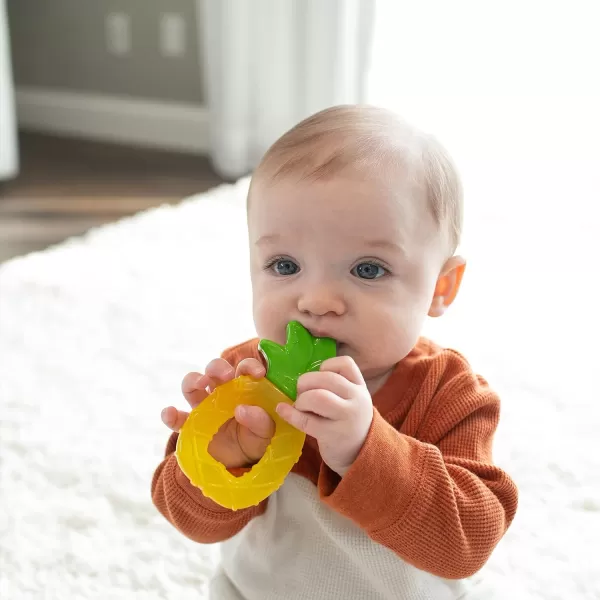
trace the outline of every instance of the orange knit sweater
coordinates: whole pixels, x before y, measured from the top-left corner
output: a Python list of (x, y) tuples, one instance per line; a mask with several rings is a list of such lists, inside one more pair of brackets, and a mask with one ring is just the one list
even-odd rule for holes
[[(515, 485), (508, 475), (492, 463), (492, 441), (499, 420), (500, 400), (484, 379), (473, 373), (466, 360), (457, 352), (441, 348), (428, 340), (421, 339), (411, 353), (399, 363), (385, 384), (373, 397), (374, 416), (368, 437), (354, 464), (342, 479), (322, 462), (315, 439), (307, 437), (303, 453), (293, 471), (317, 485), (321, 501), (353, 521), (375, 541), (389, 548), (410, 565), (444, 578), (457, 579), (470, 576), (483, 566), (513, 520), (517, 506), (518, 493)], [(223, 541), (235, 535), (253, 519), (265, 511), (268, 499), (258, 506), (234, 512), (221, 507), (205, 497), (200, 490), (191, 485), (179, 468), (174, 453), (177, 434), (172, 434), (167, 445), (166, 456), (155, 472), (152, 483), (152, 498), (159, 511), (186, 536), (198, 542), (209, 543)], [(234, 366), (245, 357), (260, 358), (255, 339), (223, 352), (223, 356)]]

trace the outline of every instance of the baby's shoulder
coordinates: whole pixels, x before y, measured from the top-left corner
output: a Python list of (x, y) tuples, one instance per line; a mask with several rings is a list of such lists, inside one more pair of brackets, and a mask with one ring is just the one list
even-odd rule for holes
[(410, 366), (419, 366), (425, 370), (435, 367), (437, 372), (441, 375), (456, 372), (468, 372), (473, 373), (472, 367), (467, 359), (461, 352), (456, 349), (442, 346), (430, 339), (425, 337), (420, 337), (417, 343), (405, 360), (412, 364)]
[[(482, 420), (493, 430), (497, 425), (500, 408), (500, 399), (497, 393), (484, 378), (475, 371), (465, 356), (455, 349), (444, 347), (426, 338), (421, 338), (407, 359), (413, 364), (405, 375), (406, 389), (409, 396), (402, 399), (409, 413), (399, 426), (403, 432), (436, 445), (443, 434), (467, 419), (477, 424)], [(476, 433), (472, 428), (468, 428), (468, 436)]]
[(408, 358), (413, 362), (412, 367), (420, 373), (425, 387), (431, 390), (431, 399), (438, 398), (446, 399), (459, 397), (471, 400), (484, 397), (488, 399), (496, 396), (487, 379), (473, 369), (471, 364), (464, 354), (456, 349), (442, 346), (427, 338), (421, 337)]

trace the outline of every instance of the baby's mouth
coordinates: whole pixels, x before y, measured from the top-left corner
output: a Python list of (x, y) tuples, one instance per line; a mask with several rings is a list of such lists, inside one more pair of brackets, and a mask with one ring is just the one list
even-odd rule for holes
[(322, 330), (310, 328), (308, 330), (314, 338), (327, 338), (334, 339), (333, 337), (323, 330)]
[(306, 328), (314, 338), (326, 338), (333, 339), (336, 344), (336, 356), (345, 355), (348, 350), (347, 344), (341, 341), (334, 336), (330, 335), (327, 331), (314, 328)]

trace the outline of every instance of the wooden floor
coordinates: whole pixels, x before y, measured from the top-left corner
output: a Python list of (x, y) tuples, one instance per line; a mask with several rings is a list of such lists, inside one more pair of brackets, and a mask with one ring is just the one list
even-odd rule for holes
[(21, 169), (18, 178), (8, 182), (0, 182), (0, 263), (15, 256), (42, 249), (97, 226), (163, 203), (175, 203), (190, 195), (204, 191), (222, 182), (214, 172), (205, 158), (143, 149), (135, 149), (85, 141), (66, 139), (31, 133), (21, 133), (19, 137)]

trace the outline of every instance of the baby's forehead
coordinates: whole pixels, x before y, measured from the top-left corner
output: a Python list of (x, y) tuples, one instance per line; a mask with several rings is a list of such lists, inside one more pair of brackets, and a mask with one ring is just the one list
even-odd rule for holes
[(252, 244), (263, 238), (275, 246), (283, 244), (290, 239), (340, 244), (347, 248), (353, 245), (362, 247), (366, 238), (373, 245), (420, 245), (425, 234), (430, 238), (437, 229), (433, 219), (426, 207), (427, 203), (422, 193), (417, 193), (407, 180), (402, 184), (397, 182), (392, 187), (376, 177), (349, 172), (317, 180), (299, 180), (292, 176), (257, 183), (249, 207), (248, 222)]

